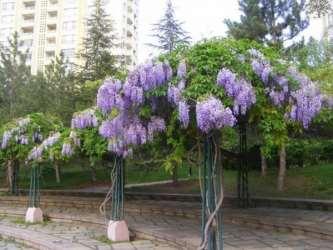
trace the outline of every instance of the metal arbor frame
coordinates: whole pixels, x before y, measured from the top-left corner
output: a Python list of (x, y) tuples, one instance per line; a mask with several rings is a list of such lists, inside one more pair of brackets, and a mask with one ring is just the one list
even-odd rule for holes
[(246, 115), (240, 115), (238, 119), (239, 141), (239, 163), (237, 183), (238, 206), (242, 208), (247, 208), (251, 205), (250, 204), (249, 185), (248, 176), (247, 151), (247, 129), (248, 119)]
[(112, 195), (111, 214), (111, 220), (116, 221), (118, 221), (123, 220), (124, 216), (124, 184), (125, 180), (124, 177), (124, 169), (125, 165), (124, 162), (124, 158), (116, 155), (115, 160), (115, 165), (113, 183)]
[[(222, 190), (222, 168), (216, 162), (215, 154), (216, 153), (216, 148), (214, 143), (214, 139), (212, 135), (206, 135), (204, 143), (204, 161), (202, 165), (202, 176), (203, 180), (202, 195), (202, 239), (206, 238), (205, 237), (205, 228), (208, 220), (210, 216), (216, 208), (218, 200), (221, 194)], [(210, 227), (208, 233), (207, 250), (223, 250), (223, 211), (221, 207), (215, 216), (215, 220), (216, 224)]]
[(29, 190), (29, 194), (28, 207), (32, 207), (36, 208), (40, 206), (40, 184), (39, 180), (40, 174), (40, 168), (39, 164), (33, 164), (31, 168), (30, 186)]

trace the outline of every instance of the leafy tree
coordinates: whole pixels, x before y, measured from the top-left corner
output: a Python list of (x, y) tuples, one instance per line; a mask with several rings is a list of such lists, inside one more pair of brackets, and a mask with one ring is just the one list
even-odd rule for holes
[(90, 80), (95, 81), (93, 80), (103, 79), (108, 76), (113, 75), (116, 71), (116, 60), (115, 56), (111, 54), (111, 49), (114, 48), (115, 44), (114, 42), (115, 38), (112, 34), (113, 29), (110, 19), (103, 8), (103, 4), (101, 0), (95, 0), (95, 10), (91, 17), (87, 20), (87, 35), (83, 43), (84, 50), (80, 54), (84, 61), (84, 64), (80, 74), (83, 80), (83, 81)]
[(158, 40), (157, 44), (149, 44), (150, 46), (163, 50), (161, 51), (170, 52), (180, 45), (188, 45), (190, 41), (190, 37), (186, 31), (182, 27), (183, 23), (179, 21), (175, 18), (175, 11), (171, 0), (168, 0), (166, 10), (164, 15), (157, 24), (153, 24), (154, 28), (152, 29), (153, 33), (152, 37), (154, 37)]
[(49, 107), (48, 111), (56, 115), (64, 121), (68, 123), (73, 113), (75, 112), (77, 95), (79, 92), (79, 87), (74, 75), (70, 70), (62, 54), (53, 60), (50, 65), (46, 66), (44, 75), (45, 75), (46, 86), (48, 87), (48, 96), (53, 98), (50, 102), (51, 106)]
[(304, 39), (301, 41), (292, 45), (288, 48), (287, 48), (285, 52), (288, 59), (297, 65), (301, 69), (312, 69), (320, 67), (331, 63), (333, 56), (333, 45), (331, 41), (323, 40), (319, 41), (310, 36), (309, 42), (305, 43)]
[(309, 13), (313, 14), (318, 17), (320, 17), (323, 15), (327, 14), (331, 9), (331, 4), (329, 0), (310, 0), (307, 5), (308, 11)]
[(246, 38), (246, 39), (255, 40), (259, 42), (263, 42), (267, 34), (267, 29), (266, 25), (263, 20), (263, 16), (259, 4), (261, 0), (240, 0), (239, 3), (240, 9), (243, 13), (240, 18), (241, 19), (240, 23), (233, 21), (229, 19), (225, 20), (225, 22), (229, 29), (227, 34), (237, 39)]
[[(227, 20), (226, 22), (229, 28), (229, 34), (238, 39), (241, 38), (250, 38), (257, 41), (265, 41), (270, 44), (282, 46), (285, 41), (293, 39), (296, 36), (309, 25), (309, 20), (308, 16), (304, 15), (306, 10), (306, 5), (305, 0), (240, 0), (240, 4), (241, 10), (244, 14), (239, 23)], [(252, 32), (250, 36), (246, 33)], [(253, 32), (255, 30), (258, 32)]]
[(29, 82), (31, 78), (30, 67), (26, 63), (27, 58), (27, 54), (19, 50), (19, 38), (17, 33), (14, 33), (11, 39), (9, 39), (9, 47), (1, 48), (0, 54), (1, 72), (0, 70), (1, 77), (0, 81), (1, 97), (1, 121), (7, 121), (23, 114), (26, 107), (22, 100), (24, 86)]

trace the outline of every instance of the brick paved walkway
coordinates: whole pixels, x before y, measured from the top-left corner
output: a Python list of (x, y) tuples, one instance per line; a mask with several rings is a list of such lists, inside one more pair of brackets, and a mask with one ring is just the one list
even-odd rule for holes
[[(83, 245), (84, 249), (127, 249), (131, 250), (138, 249), (159, 249), (163, 250), (170, 249), (194, 249), (200, 244), (200, 218), (198, 214), (198, 204), (193, 203), (145, 201), (127, 201), (127, 220), (130, 227), (137, 239), (147, 239), (149, 240), (135, 242), (130, 244), (124, 243), (111, 246), (99, 241), (105, 234), (105, 221), (103, 217), (98, 215), (94, 199), (67, 198), (62, 199), (60, 204), (45, 207), (44, 212), (51, 218), (52, 222), (41, 225), (24, 225), (12, 222), (7, 216), (0, 221), (0, 235), (2, 227), (12, 227), (18, 230), (33, 230), (51, 237), (60, 238), (56, 240), (52, 240), (55, 244), (72, 243)], [(298, 210), (257, 208), (247, 210), (225, 209), (225, 249), (314, 249), (333, 249), (333, 239), (320, 239), (323, 232), (332, 232), (333, 212), (319, 212)], [(17, 217), (23, 216), (25, 212), (24, 203), (20, 204), (0, 202), (0, 214), (11, 214)], [(42, 200), (47, 200), (51, 205), (51, 198), (43, 197)], [(302, 232), (301, 228), (310, 230)], [(314, 229), (318, 229), (319, 233), (315, 233)], [(83, 207), (85, 202), (89, 207)], [(78, 205), (79, 199), (83, 204)], [(70, 206), (70, 199), (73, 204)], [(59, 197), (55, 199), (60, 201)], [(4, 201), (4, 197), (0, 198)]]

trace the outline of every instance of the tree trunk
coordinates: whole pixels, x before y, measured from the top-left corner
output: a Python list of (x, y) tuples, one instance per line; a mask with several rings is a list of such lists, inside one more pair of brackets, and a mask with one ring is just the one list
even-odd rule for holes
[(172, 171), (172, 180), (174, 184), (178, 183), (178, 167), (176, 166), (175, 165)]
[(11, 160), (10, 159), (7, 163), (7, 176), (8, 190), (11, 194), (12, 191), (13, 183), (13, 165)]
[(91, 177), (93, 182), (96, 182), (97, 181), (96, 172), (96, 171), (93, 165), (91, 164), (90, 163)]
[(267, 172), (267, 160), (263, 153), (261, 151), (261, 176), (266, 176)]
[(285, 144), (282, 144), (279, 151), (279, 169), (278, 180), (277, 187), (278, 191), (283, 191), (284, 189), (284, 185), (286, 170), (286, 151)]
[(58, 162), (55, 162), (54, 165), (56, 178), (56, 182), (59, 183), (61, 182), (60, 172), (60, 168)]

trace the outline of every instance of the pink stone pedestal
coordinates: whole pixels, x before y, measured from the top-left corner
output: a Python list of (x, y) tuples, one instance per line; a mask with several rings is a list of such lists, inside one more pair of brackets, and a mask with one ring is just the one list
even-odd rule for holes
[(120, 221), (111, 221), (113, 220), (109, 221), (107, 232), (108, 238), (108, 239), (114, 242), (119, 242), (128, 241), (130, 240), (128, 227), (126, 222), (124, 220)]
[(39, 223), (43, 222), (43, 213), (41, 209), (39, 208), (31, 207), (27, 210), (25, 218), (25, 222), (30, 223)]

